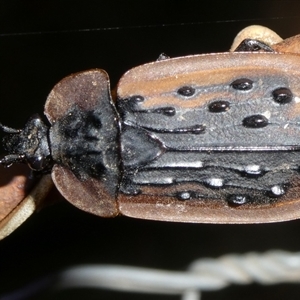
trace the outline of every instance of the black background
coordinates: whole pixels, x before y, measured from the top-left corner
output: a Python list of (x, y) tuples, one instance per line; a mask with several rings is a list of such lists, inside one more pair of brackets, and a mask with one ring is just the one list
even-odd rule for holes
[[(103, 68), (109, 73), (113, 87), (124, 72), (133, 67), (156, 59), (160, 53), (165, 52), (171, 57), (228, 50), (236, 32), (249, 25), (258, 24), (270, 27), (284, 38), (300, 33), (300, 1), (214, 1), (93, 1), (89, 0), (57, 1), (28, 1), (0, 0), (0, 122), (13, 127), (21, 127), (29, 116), (37, 111), (42, 114), (44, 101), (54, 84), (71, 73), (93, 68)], [(247, 225), (213, 225), (172, 223), (137, 220), (124, 217), (113, 219), (104, 219), (82, 212), (65, 201), (40, 211), (32, 217), (15, 232), (0, 243), (0, 295), (13, 290), (44, 275), (70, 266), (87, 263), (121, 264), (183, 271), (195, 259), (201, 257), (217, 257), (224, 254), (277, 249), (300, 251), (299, 235), (300, 221), (295, 221), (273, 224)], [(299, 299), (300, 288), (296, 285), (283, 285), (264, 287), (252, 285), (231, 287), (217, 292), (203, 293), (203, 299)], [(47, 291), (33, 299), (179, 299), (179, 297), (144, 295), (82, 289), (62, 292)]]

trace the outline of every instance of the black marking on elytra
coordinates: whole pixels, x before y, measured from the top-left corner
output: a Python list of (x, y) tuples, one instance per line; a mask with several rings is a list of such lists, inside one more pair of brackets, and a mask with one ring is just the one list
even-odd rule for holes
[(153, 109), (141, 110), (132, 110), (132, 112), (136, 113), (155, 114), (160, 114), (171, 117), (172, 115), (173, 117), (176, 113), (176, 109), (173, 107), (164, 107), (160, 108)]
[(274, 101), (280, 104), (286, 104), (290, 103), (293, 99), (293, 94), (290, 89), (289, 89), (285, 87), (281, 87), (276, 89), (272, 92), (272, 94)]
[(190, 86), (184, 86), (180, 88), (177, 91), (178, 94), (185, 97), (192, 97), (196, 92), (195, 88), (194, 88)]
[(253, 81), (249, 79), (245, 78), (241, 78), (232, 82), (230, 85), (233, 89), (243, 91), (248, 91), (252, 89), (253, 87)]
[(230, 206), (238, 206), (246, 204), (252, 201), (250, 195), (246, 194), (232, 194), (234, 195), (229, 195), (226, 200)]
[(141, 103), (145, 101), (144, 97), (140, 95), (135, 95), (125, 99), (118, 99), (116, 103), (116, 106), (121, 117), (122, 118), (124, 118), (126, 113), (128, 112), (132, 112), (137, 109), (139, 103)]
[(182, 201), (189, 200), (190, 200), (190, 199), (195, 197), (194, 192), (190, 191), (180, 191), (182, 192), (178, 192), (176, 195), (177, 199)]
[(167, 196), (175, 197), (174, 196), (179, 200), (182, 201), (193, 200), (206, 199), (208, 198), (207, 195), (204, 194), (197, 191), (189, 190), (182, 190), (184, 191), (179, 191), (174, 194), (171, 194), (167, 195), (166, 193), (166, 197)]
[(217, 113), (228, 111), (230, 108), (230, 102), (223, 100), (218, 100), (213, 102), (208, 105), (208, 108), (210, 112)]
[(261, 166), (257, 165), (246, 165), (244, 169), (241, 174), (246, 177), (251, 178), (257, 178), (264, 175), (267, 171), (262, 169)]
[(258, 114), (256, 115), (252, 115), (244, 118), (243, 121), (243, 126), (247, 128), (261, 128), (265, 127), (269, 124), (268, 120), (265, 116)]
[(201, 134), (205, 133), (206, 128), (205, 125), (199, 124), (193, 126), (180, 128), (169, 129), (163, 128), (155, 128), (143, 126), (141, 127), (152, 132), (161, 133), (166, 133), (185, 134)]

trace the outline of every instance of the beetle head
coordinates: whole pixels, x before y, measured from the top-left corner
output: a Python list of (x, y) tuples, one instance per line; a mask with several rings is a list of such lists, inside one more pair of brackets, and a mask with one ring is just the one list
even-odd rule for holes
[(27, 163), (30, 168), (35, 171), (45, 171), (49, 170), (51, 163), (50, 152), (48, 142), (48, 127), (46, 126), (38, 115), (33, 115), (26, 123), (23, 129), (16, 129), (10, 128), (0, 124), (0, 128), (7, 134), (3, 139), (3, 147), (8, 153), (0, 162), (2, 165), (9, 166), (16, 162), (20, 162)]

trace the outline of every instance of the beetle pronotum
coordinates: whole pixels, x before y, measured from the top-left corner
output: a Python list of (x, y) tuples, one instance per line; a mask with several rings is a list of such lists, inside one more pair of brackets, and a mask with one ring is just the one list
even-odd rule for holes
[(38, 116), (33, 116), (21, 131), (2, 126), (7, 135), (3, 142), (8, 154), (0, 161), (4, 165), (10, 165), (15, 162), (25, 162), (35, 171), (45, 173), (50, 172), (55, 185), (65, 198), (80, 209), (104, 217), (111, 217), (121, 214), (133, 217), (157, 220), (206, 223), (253, 223), (283, 221), (300, 217), (300, 159), (299, 155), (300, 147), (300, 73), (299, 36), (282, 41), (276, 34), (266, 29), (253, 28), (239, 35), (232, 52), (198, 55), (175, 58), (160, 57), (158, 61), (143, 65), (130, 70), (121, 78), (117, 86), (116, 99), (111, 99), (109, 79), (105, 71), (98, 69), (73, 74), (60, 81), (52, 90), (45, 105), (45, 114), (51, 126), (46, 125)]

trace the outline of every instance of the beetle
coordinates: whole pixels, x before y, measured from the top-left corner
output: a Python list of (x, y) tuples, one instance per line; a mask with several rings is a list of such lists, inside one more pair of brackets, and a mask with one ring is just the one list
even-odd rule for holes
[(70, 75), (58, 83), (49, 94), (45, 106), (45, 112), (49, 125), (36, 115), (32, 116), (21, 131), (1, 125), (2, 130), (7, 134), (2, 141), (8, 154), (0, 161), (5, 166), (24, 161), (36, 173), (42, 174), (51, 173), (52, 180), (61, 194), (76, 207), (102, 217), (113, 217), (121, 214), (132, 217), (156, 220), (204, 223), (252, 223), (273, 222), (300, 218), (300, 155), (300, 112), (300, 76), (299, 35), (283, 41), (273, 32), (270, 42), (266, 37), (257, 39), (246, 31), (246, 37), (241, 33), (231, 52), (196, 55), (174, 58), (161, 55), (157, 61), (136, 67), (124, 74), (117, 85), (116, 97), (112, 99), (108, 75), (104, 70), (96, 69)]

